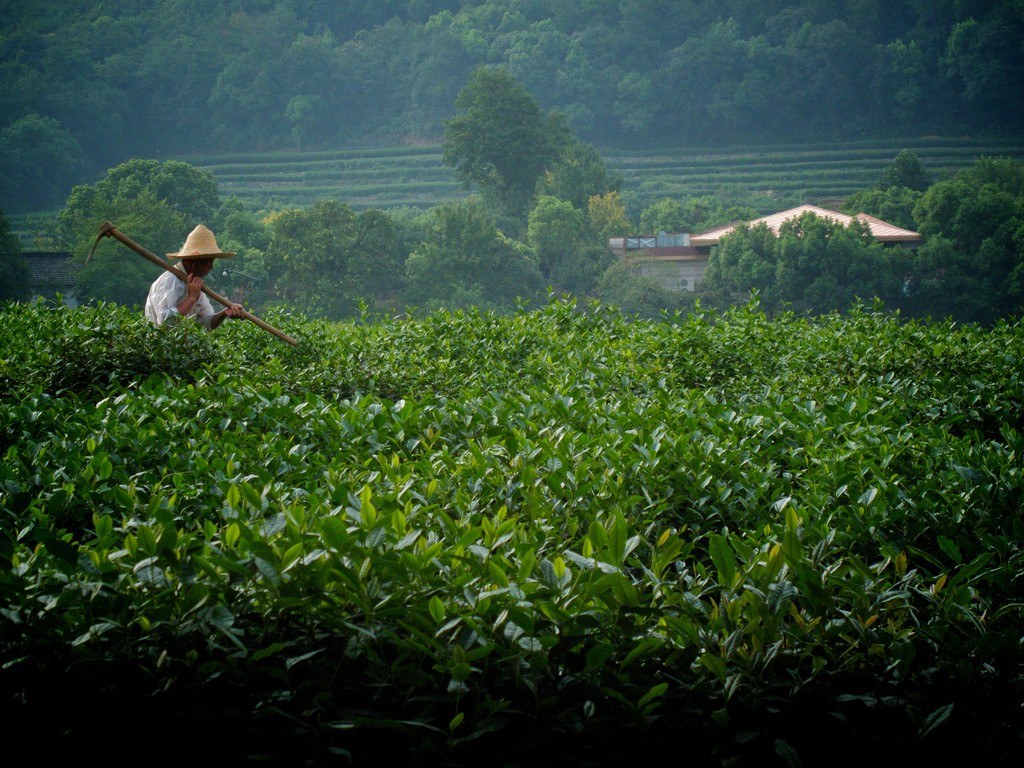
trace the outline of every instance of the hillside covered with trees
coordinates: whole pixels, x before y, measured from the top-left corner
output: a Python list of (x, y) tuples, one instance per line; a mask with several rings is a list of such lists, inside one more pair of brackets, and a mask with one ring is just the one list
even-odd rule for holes
[(380, 0), (357, 2), (207, 0), (128, 4), (106, 0), (71, 0), (57, 4), (36, 0), (0, 1), (0, 71), (5, 86), (0, 94), (0, 206), (9, 212), (53, 209), (73, 185), (94, 180), (107, 168), (133, 157), (167, 158), (179, 154), (231, 149), (334, 147), (347, 144), (438, 140), (458, 95), (479, 65), (501, 66), (537, 98), (545, 111), (557, 110), (580, 138), (600, 146), (705, 145), (734, 142), (827, 141), (913, 135), (1014, 134), (1022, 128), (1024, 8), (1019, 0), (851, 0), (844, 2), (609, 0), (515, 0)]

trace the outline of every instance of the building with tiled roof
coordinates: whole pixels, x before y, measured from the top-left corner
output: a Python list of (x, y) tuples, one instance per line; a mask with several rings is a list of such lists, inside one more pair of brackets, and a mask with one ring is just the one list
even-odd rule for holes
[[(751, 227), (764, 224), (777, 235), (783, 223), (797, 218), (806, 213), (811, 213), (821, 218), (828, 219), (847, 227), (855, 220), (863, 222), (867, 225), (873, 237), (880, 242), (897, 244), (907, 247), (916, 248), (920, 243), (921, 237), (919, 233), (898, 227), (863, 213), (852, 216), (812, 205), (802, 205), (791, 209), (756, 219), (746, 223)], [(709, 248), (717, 244), (722, 237), (734, 231), (738, 224), (731, 224), (690, 236), (690, 244), (702, 248)]]
[[(609, 247), (620, 259), (633, 266), (635, 274), (652, 278), (665, 288), (676, 290), (694, 291), (703, 279), (711, 248), (717, 245), (722, 237), (734, 231), (741, 223), (733, 223), (697, 234), (669, 233), (662, 232), (655, 235), (639, 235), (609, 239)], [(900, 247), (917, 248), (922, 238), (919, 233), (898, 227), (863, 213), (852, 216), (812, 205), (802, 205), (745, 223), (752, 227), (763, 223), (777, 235), (783, 223), (809, 213), (848, 226), (855, 220), (865, 223), (873, 237), (880, 242)]]

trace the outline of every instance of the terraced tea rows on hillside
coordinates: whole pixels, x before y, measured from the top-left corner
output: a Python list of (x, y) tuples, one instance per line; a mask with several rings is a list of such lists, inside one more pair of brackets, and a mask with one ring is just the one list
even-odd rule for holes
[(347, 204), (355, 210), (409, 207), (429, 208), (447, 200), (463, 198), (466, 194), (448, 167), (442, 163), (440, 146), (342, 150), (300, 153), (286, 152), (231, 154), (184, 158), (214, 173), (224, 197), (236, 197), (255, 210), (294, 206), (305, 207), (320, 199), (334, 199)]
[[(820, 145), (743, 147), (715, 150), (676, 148), (632, 151), (608, 149), (601, 150), (609, 169), (623, 176), (622, 190), (634, 208), (644, 207), (659, 198), (718, 194), (729, 199), (761, 199), (765, 208), (808, 202), (835, 201), (874, 184), (899, 151), (909, 148), (937, 179), (966, 167), (983, 155), (1024, 158), (1024, 142), (1007, 140), (941, 139), (911, 140)], [(225, 196), (236, 196), (255, 210), (307, 205), (319, 199), (330, 198), (344, 202), (356, 210), (410, 206), (424, 208), (465, 197), (467, 193), (443, 163), (439, 144), (415, 147), (389, 147), (301, 153), (289, 152), (229, 154), (184, 158), (213, 172)]]
[(900, 150), (907, 149), (915, 153), (936, 180), (969, 166), (982, 156), (1024, 157), (1024, 143), (1007, 141), (919, 139), (878, 143), (827, 145), (751, 147), (689, 154), (682, 150), (658, 152), (606, 152), (604, 156), (610, 168), (624, 176), (624, 189), (646, 203), (655, 198), (715, 194), (729, 199), (751, 197), (778, 198), (781, 203), (790, 204), (839, 200), (875, 184)]

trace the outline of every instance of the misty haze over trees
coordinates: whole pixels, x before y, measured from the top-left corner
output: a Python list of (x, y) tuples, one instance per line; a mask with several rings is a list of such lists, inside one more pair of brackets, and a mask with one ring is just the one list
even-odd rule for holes
[(1023, 6), (1019, 0), (853, 0), (846, 2), (759, 0), (620, 0), (518, 0), (374, 0), (340, 3), (299, 0), (264, 2), (169, 0), (154, 5), (88, 0), (0, 2), (0, 70), (4, 87), (0, 93), (0, 203), (9, 212), (53, 208), (68, 189), (131, 157), (157, 157), (231, 149), (332, 147), (352, 143), (437, 141), (470, 74), (478, 65), (500, 65), (539, 100), (541, 108), (561, 112), (575, 135), (597, 145), (630, 146), (827, 141), (914, 135), (1008, 134), (1024, 128)]
[[(764, 310), (842, 311), (854, 301), (876, 299), (908, 316), (988, 323), (1020, 313), (1024, 297), (1024, 164), (1012, 158), (982, 157), (953, 176), (933, 176), (910, 151), (900, 152), (877, 181), (835, 205), (848, 214), (866, 213), (923, 235), (919, 250), (885, 251), (863, 231), (846, 231), (817, 220), (796, 221), (776, 238), (740, 227), (712, 253), (699, 295), (671, 289), (615, 260), (607, 239), (628, 232), (695, 232), (764, 215), (740, 186), (694, 196), (627, 198), (597, 147), (645, 152), (692, 151), (739, 144), (867, 142), (929, 136), (1016, 138), (1022, 132), (1024, 2), (784, 2), (613, 0), (490, 2), (164, 2), (154, 8), (107, 2), (1, 2), (0, 63), (4, 78), (0, 127), (0, 208), (7, 214), (41, 214), (38, 240), (83, 262), (101, 221), (110, 221), (156, 251), (175, 249), (195, 223), (207, 223), (238, 257), (217, 283), (257, 308), (281, 305), (335, 320), (375, 311), (471, 307), (505, 312), (554, 292), (598, 300), (647, 317), (691, 309), (695, 300), (725, 306), (756, 293)], [(303, 208), (292, 201), (256, 211), (222, 192), (211, 172), (174, 158), (217, 152), (297, 151), (366, 145), (371, 153), (414, 144), (442, 145), (441, 157), (470, 196), (433, 207), (356, 211), (327, 194)], [(153, 275), (145, 264), (125, 261), (109, 241), (76, 276), (77, 299), (140, 302)], [(0, 298), (24, 298), (25, 269), (12, 245), (0, 262)]]

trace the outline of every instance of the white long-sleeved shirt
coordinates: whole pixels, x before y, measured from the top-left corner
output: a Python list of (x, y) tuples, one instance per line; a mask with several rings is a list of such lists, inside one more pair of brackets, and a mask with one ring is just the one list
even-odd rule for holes
[[(158, 326), (168, 323), (175, 323), (180, 317), (177, 307), (186, 296), (186, 283), (169, 271), (165, 271), (151, 286), (145, 305), (145, 315), (148, 320)], [(203, 292), (186, 316), (192, 318), (207, 328), (211, 327), (214, 310), (209, 299)]]

